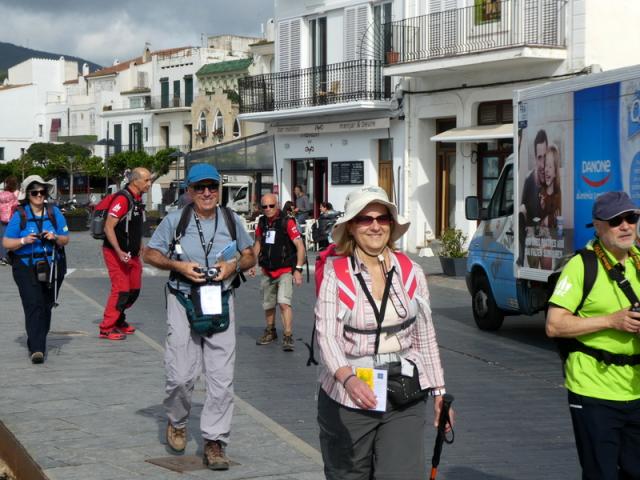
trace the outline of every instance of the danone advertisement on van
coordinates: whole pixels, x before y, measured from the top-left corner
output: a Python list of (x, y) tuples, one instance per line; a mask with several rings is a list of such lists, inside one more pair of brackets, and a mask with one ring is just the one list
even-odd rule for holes
[(519, 187), (518, 208), (519, 222), (517, 263), (525, 277), (528, 269), (552, 271), (560, 267), (563, 257), (571, 255), (593, 237), (593, 229), (585, 226), (591, 221), (592, 205), (598, 195), (611, 190), (626, 190), (635, 202), (640, 204), (640, 79), (634, 79), (523, 101), (518, 105), (519, 151)]

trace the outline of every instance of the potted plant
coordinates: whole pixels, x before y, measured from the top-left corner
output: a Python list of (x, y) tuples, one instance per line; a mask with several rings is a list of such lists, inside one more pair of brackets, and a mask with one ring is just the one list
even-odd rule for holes
[(152, 236), (154, 231), (162, 220), (162, 216), (160, 210), (150, 210), (145, 212), (145, 221), (143, 225), (143, 236), (148, 238)]
[(461, 230), (448, 228), (443, 232), (440, 239), (442, 244), (439, 252), (441, 265), (445, 275), (454, 276), (464, 276), (466, 271), (466, 260), (467, 252), (464, 248), (464, 244), (467, 238)]
[(386, 63), (389, 64), (393, 64), (398, 63), (399, 59), (399, 52), (392, 49), (391, 50), (386, 52)]
[(89, 216), (89, 212), (84, 208), (77, 208), (65, 211), (64, 216), (66, 220), (69, 231), (83, 231), (88, 229)]
[(214, 130), (213, 129), (212, 136), (215, 138), (219, 141), (221, 141), (222, 140), (224, 136), (224, 132), (222, 128), (218, 128)]

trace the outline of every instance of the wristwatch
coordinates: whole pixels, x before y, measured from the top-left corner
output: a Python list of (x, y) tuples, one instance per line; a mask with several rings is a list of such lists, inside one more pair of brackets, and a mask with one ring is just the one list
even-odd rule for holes
[(295, 268), (295, 270), (301, 273), (303, 272), (303, 266), (296, 265)]
[(236, 261), (236, 266), (235, 270), (236, 274), (237, 274), (241, 273), (241, 269), (242, 270), (240, 265), (240, 261), (238, 258)]

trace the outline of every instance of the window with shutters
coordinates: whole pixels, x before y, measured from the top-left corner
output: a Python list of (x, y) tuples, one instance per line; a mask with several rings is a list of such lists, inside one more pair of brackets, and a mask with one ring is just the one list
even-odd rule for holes
[[(287, 72), (301, 69), (301, 34), (302, 20), (298, 18), (279, 22), (278, 27), (278, 68), (279, 72)], [(275, 92), (276, 102), (282, 102), (286, 106), (288, 101), (297, 102), (301, 95), (300, 76), (292, 75), (282, 76), (282, 81), (275, 82)]]
[(429, 14), (428, 18), (429, 26), (429, 37), (428, 39), (430, 56), (437, 56), (454, 54), (456, 49), (458, 22), (458, 0), (428, 0)]
[(513, 109), (511, 100), (502, 101), (484, 102), (479, 104), (478, 109), (478, 125), (488, 125), (509, 123), (513, 123)]
[(344, 13), (344, 60), (349, 61), (367, 57), (370, 53), (370, 45), (374, 40), (368, 32), (368, 27), (370, 23), (369, 15), (370, 11), (369, 5), (359, 5), (361, 6), (345, 8)]

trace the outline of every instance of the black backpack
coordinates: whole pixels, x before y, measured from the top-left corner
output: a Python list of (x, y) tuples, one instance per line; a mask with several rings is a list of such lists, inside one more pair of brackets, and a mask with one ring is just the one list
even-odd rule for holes
[(128, 203), (128, 207), (127, 214), (123, 216), (120, 220), (130, 221), (130, 213), (137, 202), (127, 188), (124, 189), (112, 194), (108, 195), (97, 204), (92, 214), (90, 225), (90, 233), (94, 239), (105, 240), (106, 236), (104, 232), (104, 226), (108, 212), (112, 204), (116, 197), (121, 195), (127, 197)]

